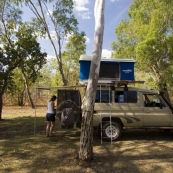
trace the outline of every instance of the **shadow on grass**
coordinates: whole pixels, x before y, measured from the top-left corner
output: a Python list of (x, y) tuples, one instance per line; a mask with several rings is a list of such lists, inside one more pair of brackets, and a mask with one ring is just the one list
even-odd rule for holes
[[(167, 130), (151, 129), (147, 129), (149, 130), (143, 129), (129, 129), (127, 130), (123, 130), (122, 135), (120, 139), (117, 140), (120, 141), (127, 141), (142, 140), (146, 140), (151, 141), (149, 140), (164, 141), (173, 141), (173, 130)], [(93, 134), (94, 137), (96, 141), (100, 140), (101, 142), (101, 134), (97, 134), (99, 133), (95, 130)], [(102, 139), (103, 142), (107, 143), (111, 143), (111, 141), (110, 140)], [(116, 143), (118, 141), (112, 141), (112, 143)]]
[(45, 130), (46, 124), (45, 117), (40, 117), (34, 118), (29, 116), (27, 117), (23, 117), (10, 119), (6, 119), (0, 122), (0, 158), (4, 158), (0, 160), (0, 166), (1, 164), (0, 172), (14, 172), (20, 170), (19, 172), (36, 172), (38, 171), (43, 172), (47, 170), (51, 170), (56, 168), (58, 164), (64, 162), (65, 164), (69, 156), (74, 159), (76, 156), (79, 146), (80, 131), (75, 129), (61, 129), (57, 122), (54, 132), (54, 137), (45, 137)]
[(77, 157), (80, 145), (80, 129), (61, 129), (59, 124), (56, 122), (54, 137), (45, 137), (45, 130), (46, 122), (44, 117), (37, 117), (36, 119), (28, 116), (0, 121), (0, 172), (59, 172), (68, 173), (97, 172), (101, 173), (110, 172), (140, 172), (163, 172), (166, 166), (173, 170), (173, 163), (172, 165), (173, 157), (172, 152), (173, 148), (172, 144), (173, 140), (173, 133), (153, 130), (152, 131), (134, 130), (124, 131), (121, 140), (112, 143), (104, 141), (102, 143), (97, 133), (94, 131), (94, 160), (87, 162), (78, 161)]

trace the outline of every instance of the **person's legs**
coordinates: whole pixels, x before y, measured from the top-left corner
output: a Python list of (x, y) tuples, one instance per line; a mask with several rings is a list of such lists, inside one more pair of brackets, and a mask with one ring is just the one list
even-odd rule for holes
[(48, 112), (46, 115), (47, 124), (46, 129), (46, 136), (48, 137), (49, 136), (50, 126), (51, 126), (50, 117), (49, 118), (50, 114)]
[(47, 123), (46, 132), (46, 136), (52, 136), (53, 131), (55, 123), (55, 114), (48, 114), (46, 115), (47, 119)]
[(55, 121), (51, 121), (50, 124), (50, 134), (48, 135), (52, 136), (53, 131), (55, 123)]
[(46, 131), (46, 135), (48, 138), (50, 129), (51, 125), (51, 122), (49, 121), (47, 121)]

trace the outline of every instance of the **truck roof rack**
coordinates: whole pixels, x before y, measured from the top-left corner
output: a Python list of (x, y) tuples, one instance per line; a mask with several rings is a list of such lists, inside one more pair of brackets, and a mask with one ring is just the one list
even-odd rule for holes
[(142, 81), (128, 80), (122, 80), (120, 81), (116, 82), (118, 83), (114, 83), (118, 86), (123, 86), (123, 85), (127, 86), (129, 84), (138, 84), (136, 83), (141, 84), (142, 84), (146, 81)]
[(43, 87), (45, 86), (41, 87), (41, 86), (36, 87), (36, 89), (48, 90), (59, 89), (65, 89), (78, 88), (84, 87), (84, 85), (76, 85), (72, 86), (55, 86), (49, 87), (51, 86), (45, 87), (47, 86)]
[[(106, 86), (110, 86), (119, 87), (123, 86), (127, 87), (128, 84), (135, 84), (139, 83), (137, 84), (142, 84), (146, 81), (142, 81), (128, 80), (123, 80), (119, 81), (109, 81), (105, 82), (104, 80), (104, 82), (100, 82), (99, 80), (98, 85)], [(88, 83), (86, 80), (84, 83), (80, 83), (79, 85), (69, 86), (59, 86), (47, 87), (43, 87), (39, 86), (35, 88), (37, 89), (49, 90), (56, 89), (64, 89), (77, 88), (86, 87)]]
[[(146, 81), (142, 81), (128, 80), (98, 80), (98, 85), (102, 85), (105, 86), (103, 85), (108, 86), (108, 85), (111, 86), (117, 86), (118, 87), (130, 84), (138, 84), (136, 83), (141, 84), (142, 84)], [(83, 86), (86, 86), (88, 84), (88, 80), (82, 80), (84, 81), (80, 81), (79, 84)]]

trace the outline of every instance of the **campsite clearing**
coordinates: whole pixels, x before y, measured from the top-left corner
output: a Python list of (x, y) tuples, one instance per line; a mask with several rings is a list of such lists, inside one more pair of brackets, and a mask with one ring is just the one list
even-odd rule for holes
[(75, 128), (73, 129), (61, 129), (57, 120), (54, 137), (45, 137), (45, 130), (46, 123), (45, 119), (46, 107), (38, 107), (35, 115), (35, 110), (28, 107), (10, 107), (3, 107), (2, 121), (0, 121), (0, 172), (27, 173), (42, 173), (46, 172), (57, 173), (103, 173), (107, 172), (112, 173), (147, 173), (153, 172), (158, 173), (169, 173), (173, 172), (173, 131), (166, 131), (152, 130), (148, 131), (142, 130), (133, 130), (123, 131), (123, 135), (119, 141), (111, 142), (101, 141), (97, 134), (94, 131), (94, 142), (93, 146), (94, 154), (94, 158), (91, 162), (86, 162), (78, 160), (78, 153), (80, 146), (80, 129)]

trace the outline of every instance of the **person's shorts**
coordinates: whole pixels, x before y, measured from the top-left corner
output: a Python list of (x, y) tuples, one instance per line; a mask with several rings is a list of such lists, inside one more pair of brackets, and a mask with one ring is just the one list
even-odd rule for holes
[(55, 121), (55, 114), (53, 114), (47, 113), (46, 116), (46, 120), (49, 121)]

